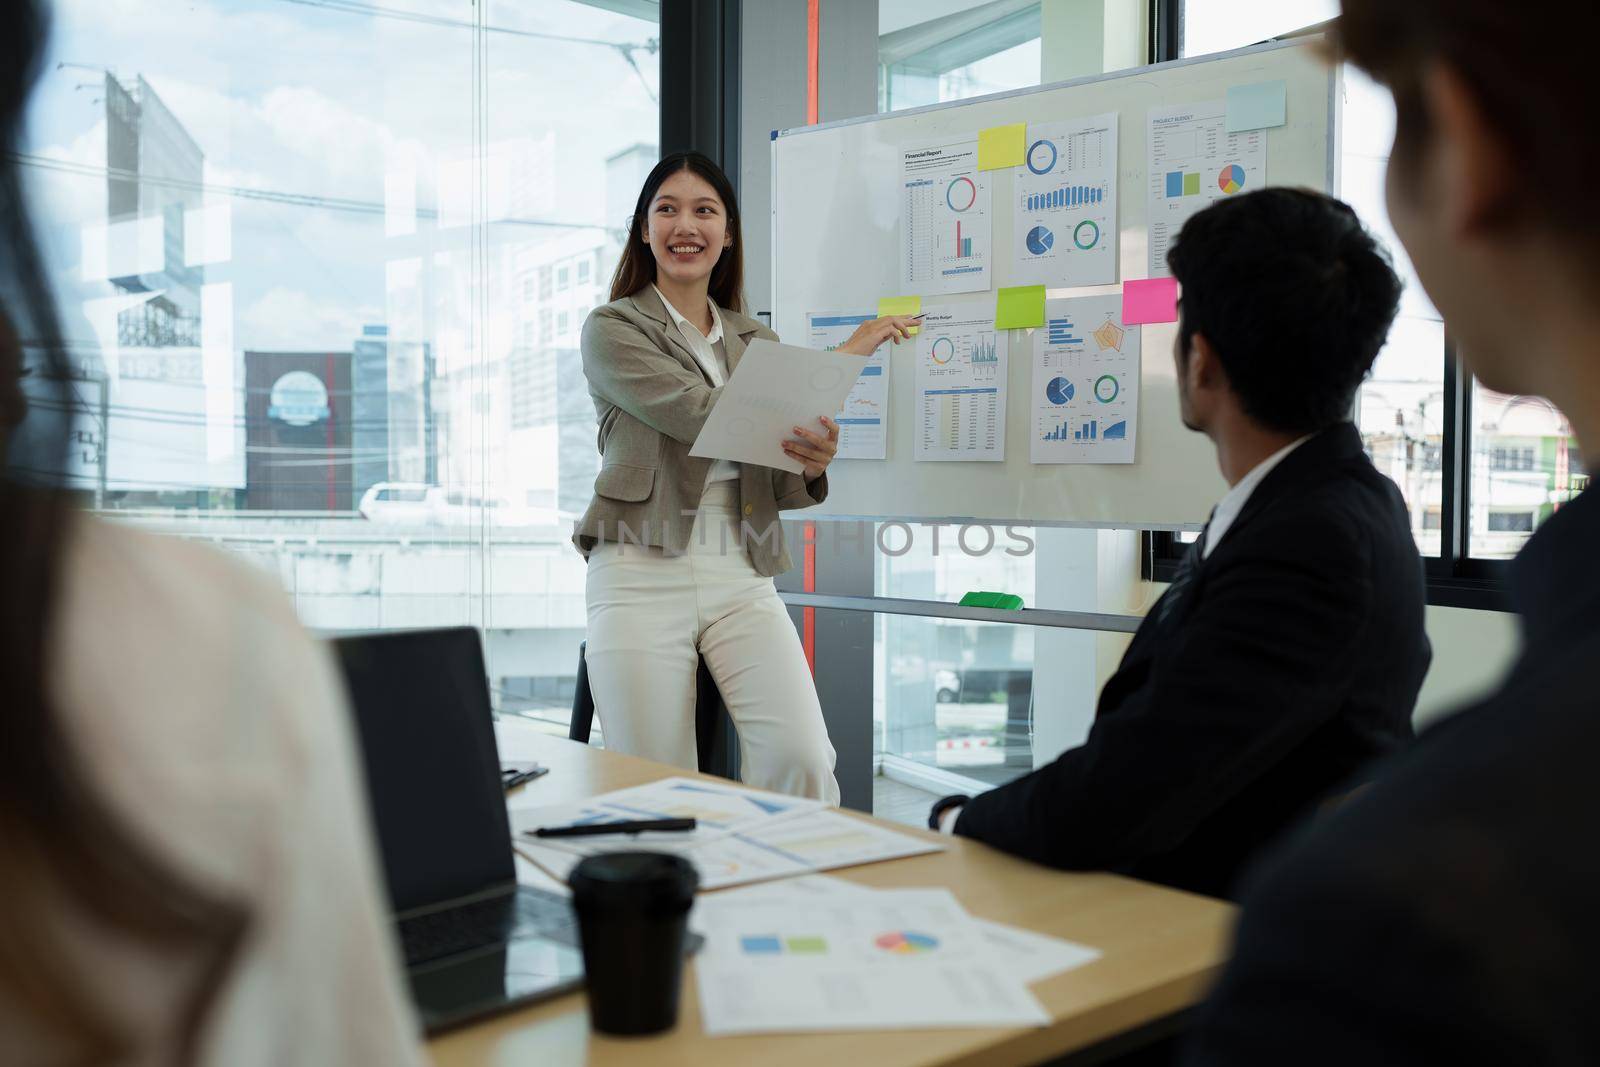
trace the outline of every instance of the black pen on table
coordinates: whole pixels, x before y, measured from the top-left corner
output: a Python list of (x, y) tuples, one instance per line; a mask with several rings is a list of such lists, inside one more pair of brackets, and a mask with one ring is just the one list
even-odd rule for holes
[(693, 831), (696, 827), (696, 820), (692, 818), (667, 818), (665, 819), (622, 821), (603, 823), (595, 823), (553, 827), (542, 827), (524, 832), (529, 835), (544, 838), (572, 837), (627, 833)]

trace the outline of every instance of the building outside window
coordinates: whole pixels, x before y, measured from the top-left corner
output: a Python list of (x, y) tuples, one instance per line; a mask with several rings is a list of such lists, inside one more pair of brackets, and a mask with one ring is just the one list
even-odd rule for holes
[(224, 545), (277, 576), (306, 624), (324, 632), (458, 624), (483, 626), (497, 706), (563, 724), (584, 623), (583, 564), (569, 545), (572, 500), (593, 485), (593, 409), (573, 350), (554, 347), (554, 265), (578, 260), (601, 272), (615, 261), (623, 233), (608, 221), (614, 204), (637, 196), (639, 161), (655, 157), (660, 29), (649, 8), (569, 0), (491, 5), (489, 64), (477, 70), (471, 5), (443, 5), (424, 21), (392, 4), (170, 4), (152, 0), (56, 0), (52, 50), (29, 116), (23, 160), (82, 395), (91, 397), (70, 476), (86, 504), (129, 524)]

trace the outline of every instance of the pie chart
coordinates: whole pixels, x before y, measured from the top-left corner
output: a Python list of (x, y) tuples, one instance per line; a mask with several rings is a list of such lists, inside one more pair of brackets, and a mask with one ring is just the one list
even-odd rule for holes
[(1104, 375), (1097, 379), (1094, 385), (1094, 392), (1097, 400), (1103, 403), (1109, 403), (1117, 399), (1120, 392), (1120, 385), (1117, 379), (1110, 375)]
[(1051, 403), (1059, 405), (1066, 404), (1074, 398), (1075, 389), (1071, 382), (1061, 377), (1057, 377), (1048, 382), (1046, 390), (1047, 396)]
[(1035, 255), (1043, 255), (1053, 247), (1053, 233), (1047, 228), (1043, 226), (1035, 226), (1026, 234), (1025, 243), (1029, 252)]
[(954, 341), (948, 337), (939, 337), (934, 340), (931, 346), (931, 356), (935, 363), (943, 365), (949, 363), (955, 353)]
[(1029, 147), (1026, 158), (1027, 165), (1030, 171), (1037, 175), (1042, 175), (1050, 172), (1056, 164), (1058, 157), (1054, 143), (1048, 140), (1037, 140)]
[(1100, 237), (1100, 231), (1098, 225), (1092, 220), (1084, 220), (1075, 227), (1073, 235), (1075, 245), (1081, 250), (1089, 250), (1095, 247)]
[(875, 945), (880, 949), (892, 953), (905, 955), (933, 951), (939, 946), (938, 939), (929, 935), (908, 931), (897, 931), (880, 935), (875, 940)]
[(1242, 167), (1237, 164), (1229, 164), (1221, 169), (1218, 179), (1218, 185), (1221, 191), (1226, 194), (1232, 194), (1241, 190), (1245, 184), (1245, 173)]

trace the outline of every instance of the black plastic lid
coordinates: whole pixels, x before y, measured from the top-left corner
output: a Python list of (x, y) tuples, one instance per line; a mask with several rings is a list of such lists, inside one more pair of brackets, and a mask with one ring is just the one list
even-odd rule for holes
[(643, 851), (609, 853), (585, 858), (574, 868), (568, 878), (575, 907), (581, 909), (593, 907), (659, 913), (676, 913), (691, 906), (700, 881), (697, 870), (687, 859), (671, 854)]

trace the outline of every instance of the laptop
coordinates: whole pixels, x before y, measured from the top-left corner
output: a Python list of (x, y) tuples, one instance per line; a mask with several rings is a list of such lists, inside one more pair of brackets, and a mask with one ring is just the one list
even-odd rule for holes
[(412, 995), (429, 1034), (487, 1014), (572, 991), (583, 984), (575, 916), (564, 896), (518, 885), (479, 634), (469, 627), (344, 637), (333, 642), (347, 680), (363, 753), (370, 803)]

